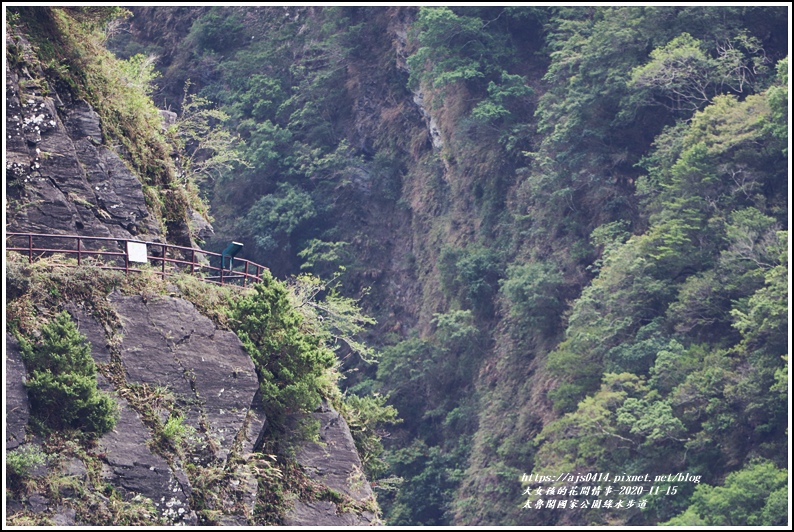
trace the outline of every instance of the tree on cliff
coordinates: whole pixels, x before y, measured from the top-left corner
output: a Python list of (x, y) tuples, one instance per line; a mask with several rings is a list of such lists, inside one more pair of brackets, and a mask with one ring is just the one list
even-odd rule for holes
[(35, 345), (20, 336), (20, 343), (23, 359), (31, 376), (26, 384), (33, 414), (49, 427), (56, 430), (71, 428), (99, 434), (107, 432), (114, 427), (118, 418), (116, 403), (112, 398), (97, 389), (96, 366), (91, 356), (91, 347), (85, 336), (81, 334), (67, 312), (63, 311), (41, 328), (41, 338)]

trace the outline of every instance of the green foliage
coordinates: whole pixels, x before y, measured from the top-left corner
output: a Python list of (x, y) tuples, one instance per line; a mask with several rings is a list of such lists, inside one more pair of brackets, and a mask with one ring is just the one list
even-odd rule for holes
[(85, 337), (80, 334), (68, 313), (64, 311), (41, 328), (41, 339), (34, 344), (20, 336), (21, 352), (30, 376), (26, 384), (31, 403), (32, 413), (49, 427), (55, 430), (73, 428), (100, 435), (112, 429), (118, 419), (117, 406), (114, 400), (97, 388), (96, 367), (91, 357), (90, 346)]
[(366, 363), (374, 363), (378, 357), (374, 350), (360, 340), (360, 336), (368, 326), (376, 324), (376, 320), (361, 311), (358, 301), (341, 295), (337, 290), (339, 284), (336, 276), (329, 281), (324, 281), (317, 277), (309, 274), (302, 274), (288, 282), (290, 300), (293, 306), (303, 317), (303, 326), (311, 335), (336, 350), (344, 348), (356, 354)]
[(652, 95), (657, 94), (667, 99), (670, 109), (693, 111), (702, 107), (711, 101), (714, 96), (726, 89), (736, 93), (752, 92), (755, 76), (763, 72), (763, 58), (752, 57), (752, 55), (762, 55), (763, 51), (758, 40), (743, 33), (719, 46), (716, 58), (711, 57), (703, 44), (688, 33), (683, 33), (665, 45), (652, 51), (650, 55), (650, 60), (646, 65), (635, 68), (631, 73), (630, 88), (647, 91)]
[(745, 305), (733, 309), (731, 313), (735, 321), (734, 326), (742, 333), (744, 346), (751, 349), (765, 349), (776, 355), (782, 355), (787, 348), (785, 339), (788, 326), (788, 270), (787, 266), (788, 256), (787, 244), (788, 240), (788, 231), (779, 231), (778, 235), (778, 248), (777, 264), (773, 266), (767, 265), (768, 270), (765, 274), (765, 286), (759, 289), (747, 300)]
[[(231, 49), (219, 72), (223, 82), (203, 89), (203, 93), (224, 104), (244, 142), (243, 157), (251, 166), (216, 182), (214, 198), (233, 215), (222, 222), (221, 229), (243, 235), (254, 253), (253, 258), (284, 273), (295, 273), (306, 260), (300, 260), (296, 255), (318, 241), (334, 242), (340, 239), (325, 233), (341, 216), (349, 220), (356, 209), (351, 204), (359, 195), (369, 193), (372, 178), (370, 165), (352, 149), (340, 126), (349, 119), (351, 103), (344, 85), (344, 66), (354, 48), (362, 44), (346, 38), (346, 31), (353, 31), (337, 11), (332, 8), (321, 12), (322, 23), (310, 23), (298, 32), (301, 24), (291, 18), (267, 23), (268, 38), (251, 40)], [(321, 266), (314, 272), (328, 275), (334, 271)], [(293, 46), (301, 48), (301, 52), (295, 57)], [(269, 65), (266, 73), (260, 71), (263, 64)]]
[(463, 473), (458, 465), (460, 458), (456, 453), (448, 453), (437, 447), (429, 447), (420, 440), (415, 440), (412, 444), (392, 453), (388, 458), (394, 472), (405, 479), (391, 506), (387, 515), (387, 521), (390, 526), (410, 525), (420, 525), (435, 526), (448, 522), (453, 492)]
[(472, 374), (476, 373), (478, 364), (481, 359), (485, 340), (482, 333), (476, 324), (476, 319), (472, 311), (455, 310), (442, 314), (438, 313), (434, 315), (432, 323), (436, 328), (434, 341), (441, 351), (439, 357), (440, 366), (437, 371), (441, 372), (445, 377), (436, 380), (441, 384), (451, 398), (463, 397), (462, 390), (470, 381)]
[(662, 320), (656, 318), (649, 324), (644, 326), (638, 330), (633, 342), (624, 342), (611, 349), (605, 354), (604, 361), (605, 371), (611, 373), (628, 372), (640, 375), (645, 375), (654, 362), (666, 349), (670, 349), (677, 353), (684, 348), (674, 340), (668, 341), (662, 330), (661, 324)]
[(704, 349), (696, 346), (687, 349), (676, 340), (672, 340), (656, 352), (654, 365), (650, 370), (651, 377), (648, 382), (656, 389), (665, 394), (669, 393), (683, 382), (687, 376), (698, 370), (705, 355)]
[(522, 76), (509, 74), (504, 70), (501, 75), (501, 84), (497, 85), (494, 81), (489, 82), (487, 89), (488, 94), (488, 98), (482, 101), (475, 106), (471, 113), (472, 118), (486, 123), (498, 121), (507, 117), (511, 114), (507, 107), (510, 101), (517, 98), (527, 97), (533, 94), (533, 90), (526, 85), (526, 79)]
[(501, 290), (509, 302), (510, 315), (522, 325), (543, 334), (553, 333), (560, 323), (561, 314), (564, 308), (564, 302), (560, 293), (563, 282), (563, 278), (555, 264), (545, 262), (536, 263), (514, 264), (509, 267), (507, 273), (507, 278), (501, 281)]
[(427, 80), (431, 86), (438, 88), (458, 81), (484, 77), (483, 66), (479, 59), (487, 48), (482, 21), (475, 17), (459, 16), (448, 7), (421, 7), (414, 26), (420, 46), (416, 52), (407, 59), (411, 74), (409, 84), (416, 86), (421, 78)]
[(184, 424), (183, 421), (184, 417), (180, 414), (175, 414), (172, 412), (165, 424), (163, 426), (161, 434), (165, 438), (174, 446), (179, 446), (183, 439), (192, 435), (196, 430), (192, 427)]
[(286, 99), (287, 95), (280, 80), (259, 74), (255, 74), (242, 81), (245, 85), (238, 91), (231, 106), (235, 116), (249, 116), (257, 121), (263, 121), (272, 116)]
[(599, 272), (604, 260), (612, 254), (617, 249), (628, 240), (631, 234), (628, 230), (629, 224), (626, 220), (618, 220), (618, 221), (606, 223), (596, 228), (591, 232), (590, 239), (593, 245), (601, 248), (601, 257), (587, 268), (596, 275)]
[(540, 445), (536, 458), (536, 470), (559, 474), (565, 470), (590, 471), (610, 470), (618, 464), (629, 463), (636, 459), (639, 451), (645, 458), (644, 471), (652, 471), (664, 463), (658, 461), (661, 453), (660, 442), (665, 444), (664, 453), (669, 456), (676, 450), (681, 452), (685, 429), (682, 421), (677, 418), (669, 402), (662, 400), (658, 394), (650, 389), (644, 380), (630, 373), (614, 374), (606, 373), (599, 391), (580, 402), (575, 412), (569, 413), (546, 426), (536, 440)]
[[(430, 105), (440, 107), (446, 94), (461, 94), (464, 86), (480, 101), (472, 108), (464, 128), (473, 127), (468, 136), (481, 142), (484, 134), (499, 133), (499, 143), (510, 153), (515, 154), (526, 143), (528, 135), (527, 128), (519, 122), (528, 111), (533, 90), (522, 75), (509, 73), (508, 67), (512, 66), (509, 28), (497, 22), (507, 12), (501, 9), (492, 16), (487, 10), (454, 9), (447, 7), (421, 7), (412, 29), (418, 47), (407, 59), (410, 75), (407, 85), (414, 90), (426, 90)], [(513, 11), (502, 20), (522, 16)]]
[(692, 504), (684, 513), (662, 524), (671, 526), (692, 525), (717, 526), (784, 526), (789, 522), (786, 502), (787, 494), (788, 474), (785, 469), (778, 469), (771, 462), (762, 461), (750, 464), (741, 470), (727, 475), (723, 486), (712, 486), (700, 483), (692, 497)]
[(111, 21), (120, 18), (126, 18), (132, 15), (126, 8), (115, 6), (93, 6), (91, 7), (75, 7), (69, 8), (70, 14), (82, 23), (93, 28), (102, 29)]
[(130, 87), (135, 89), (139, 92), (150, 96), (156, 89), (154, 82), (160, 74), (155, 69), (155, 65), (157, 58), (154, 56), (146, 56), (142, 54), (137, 54), (127, 59), (119, 62), (119, 69), (125, 83)]
[(443, 400), (444, 390), (435, 385), (435, 377), (443, 377), (442, 373), (435, 371), (437, 365), (441, 362), (436, 346), (427, 341), (418, 339), (408, 339), (395, 345), (384, 348), (381, 360), (378, 366), (377, 373), (378, 380), (384, 384), (390, 392), (391, 401), (403, 416), (410, 412), (424, 411), (431, 404), (437, 404)]
[(344, 264), (349, 263), (352, 259), (348, 251), (349, 243), (345, 242), (328, 242), (317, 239), (311, 239), (306, 244), (303, 250), (298, 253), (298, 256), (305, 261), (300, 265), (301, 270), (308, 270), (318, 275), (329, 276), (340, 269), (344, 269)]
[(476, 319), (472, 310), (455, 310), (442, 314), (435, 314), (432, 323), (435, 327), (434, 333), (426, 339), (413, 338), (385, 348), (377, 372), (378, 381), (389, 394), (389, 399), (405, 419), (401, 428), (415, 440), (409, 445), (387, 455), (392, 474), (405, 478), (398, 492), (380, 499), (389, 524), (421, 523), (436, 524), (448, 522), (451, 514), (454, 491), (459, 484), (469, 451), (469, 436), (476, 428), (477, 401), (472, 390), (471, 376), (476, 373), (486, 347), (485, 337), (476, 326)]
[(286, 183), (280, 183), (277, 192), (260, 198), (250, 209), (243, 222), (247, 232), (253, 236), (260, 249), (265, 252), (274, 250), (280, 247), (284, 247), (288, 249), (293, 246), (299, 230), (316, 216), (316, 210), (312, 199), (310, 195)]
[(225, 125), (229, 119), (229, 115), (218, 109), (208, 99), (189, 93), (190, 82), (186, 82), (181, 115), (175, 125), (178, 144), (183, 153), (180, 161), (182, 173), (185, 182), (194, 182), (208, 190), (215, 181), (222, 182), (229, 179), (228, 174), (234, 170), (250, 167), (250, 163), (244, 159), (242, 151), (244, 144), (238, 135), (233, 134)]
[(672, 288), (664, 278), (658, 279), (653, 276), (653, 262), (648, 260), (646, 248), (648, 241), (644, 238), (632, 237), (619, 250), (605, 258), (603, 267), (600, 274), (573, 304), (570, 315), (565, 340), (549, 355), (548, 366), (551, 371), (565, 377), (565, 386), (548, 394), (554, 399), (556, 408), (568, 411), (588, 392), (594, 391), (599, 383), (605, 355), (612, 349), (632, 338), (642, 324), (653, 319), (671, 296)]
[[(715, 483), (730, 468), (741, 467), (754, 452), (771, 459), (783, 452), (786, 427), (782, 360), (787, 348), (787, 283), (787, 233), (779, 232), (784, 172), (777, 141), (768, 128), (768, 93), (748, 96), (743, 102), (731, 96), (717, 96), (688, 123), (673, 126), (657, 137), (654, 151), (642, 162), (649, 174), (637, 181), (644, 222), (641, 234), (629, 235), (623, 226), (606, 224), (592, 233), (593, 244), (603, 247), (602, 259), (591, 269), (598, 275), (573, 304), (564, 341), (549, 356), (548, 368), (564, 381), (548, 394), (557, 408), (570, 413), (546, 426), (537, 441), (536, 469), (542, 471), (584, 468), (592, 471), (631, 466), (643, 471), (663, 471), (668, 461), (680, 461)], [(701, 487), (687, 510), (687, 499), (653, 503), (640, 521), (661, 522), (681, 514), (667, 524), (688, 525), (725, 524), (741, 519), (725, 505), (715, 499), (706, 513), (708, 488)], [(630, 371), (640, 382), (633, 390), (615, 389), (614, 372)], [(776, 494), (766, 511), (762, 499), (754, 520), (759, 523), (762, 512), (773, 517), (779, 510)], [(604, 375), (599, 390), (594, 375)]]
[(278, 171), (287, 172), (294, 157), (291, 152), (290, 147), (293, 142), (293, 133), (286, 128), (267, 120), (256, 123), (252, 120), (245, 120), (237, 127), (246, 140), (247, 149), (245, 155), (246, 159), (250, 160), (256, 169), (264, 171), (266, 176)]
[(727, 220), (717, 222), (724, 230), (725, 248), (721, 252), (714, 268), (690, 277), (682, 284), (676, 301), (669, 306), (667, 317), (677, 330), (693, 334), (705, 339), (710, 335), (726, 338), (737, 338), (736, 330), (732, 327), (731, 301), (747, 297), (762, 286), (765, 271), (777, 263), (778, 239), (776, 232), (779, 226), (773, 217), (763, 215), (755, 206), (731, 212)]
[[(218, 248), (230, 239), (244, 242), (251, 259), (269, 266), (277, 275), (296, 274), (307, 261), (297, 255), (319, 241), (357, 243), (347, 234), (342, 238), (332, 231), (343, 219), (355, 225), (360, 219), (359, 200), (387, 190), (395, 202), (392, 179), (385, 188), (377, 186), (394, 167), (384, 168), (383, 160), (394, 161), (394, 153), (375, 152), (371, 139), (352, 139), (353, 95), (358, 82), (348, 79), (355, 69), (348, 69), (352, 57), (371, 61), (375, 53), (370, 48), (373, 30), (356, 20), (358, 10), (337, 8), (314, 10), (271, 7), (252, 12), (234, 8), (211, 8), (193, 20), (190, 36), (165, 75), (172, 87), (189, 77), (198, 93), (182, 100), (182, 123), (177, 130), (187, 151), (182, 176), (197, 181), (214, 204), (216, 238), (209, 241), (209, 248)], [(331, 275), (335, 266), (318, 263), (313, 273)], [(343, 265), (351, 267), (352, 255), (341, 254)], [(403, 90), (402, 80), (394, 85)], [(217, 110), (207, 102), (217, 102)]]
[(478, 341), (479, 331), (473, 323), (473, 317), (471, 311), (465, 311), (457, 310), (442, 314), (435, 314), (432, 321), (436, 328), (435, 336), (442, 345), (453, 351), (461, 351), (472, 348), (472, 344), (476, 344)]
[(230, 319), (233, 327), (253, 361), (259, 375), (260, 387), (268, 417), (276, 423), (283, 423), (285, 414), (302, 411), (312, 411), (321, 402), (322, 376), (334, 365), (335, 359), (332, 351), (323, 344), (321, 339), (304, 332), (304, 318), (293, 308), (286, 288), (266, 273), (262, 282), (256, 284), (248, 294), (233, 303), (230, 313)]
[(775, 371), (775, 384), (770, 389), (770, 391), (777, 392), (784, 398), (788, 393), (789, 386), (788, 385), (788, 355), (783, 355), (781, 358), (786, 364)]
[(473, 244), (463, 249), (451, 247), (442, 248), (438, 263), (444, 288), (450, 295), (457, 298), (463, 306), (472, 309), (480, 316), (487, 316), (493, 313), (493, 300), (498, 290), (498, 285), (502, 272), (501, 258), (498, 252), (485, 246)]
[(771, 111), (767, 127), (773, 136), (783, 141), (784, 145), (782, 149), (784, 157), (788, 152), (787, 144), (788, 134), (788, 57), (777, 63), (777, 83), (767, 90), (767, 97)]
[[(733, 39), (746, 40), (744, 29), (752, 9), (731, 9), (660, 7), (617, 7), (590, 10), (556, 9), (548, 27), (547, 40), (551, 62), (544, 77), (548, 89), (539, 100), (536, 113), (541, 140), (527, 155), (532, 158), (523, 187), (535, 224), (545, 227), (537, 236), (539, 246), (550, 231), (567, 240), (581, 239), (590, 227), (625, 217), (626, 211), (633, 208), (632, 185), (637, 176), (635, 164), (647, 151), (654, 138), (673, 117), (670, 110), (650, 105), (646, 94), (631, 84), (631, 72), (648, 63), (648, 51), (661, 47), (683, 33), (713, 46), (703, 53), (707, 57), (726, 55), (724, 71), (744, 72), (755, 67), (737, 56), (757, 56), (758, 51), (747, 41), (748, 48)], [(747, 94), (751, 83), (741, 89)]]
[(456, 439), (460, 434), (457, 430), (463, 427), (471, 428), (472, 420), (462, 422), (449, 414), (459, 407), (457, 415), (466, 410), (466, 405), (472, 374), (476, 373), (485, 345), (484, 335), (475, 325), (475, 318), (472, 311), (457, 310), (435, 315), (432, 322), (436, 329), (433, 335), (426, 339), (411, 338), (384, 349), (377, 371), (378, 379), (389, 393), (390, 400), (404, 417), (411, 417), (415, 421), (406, 424), (406, 429), (425, 438), (426, 442), (434, 442), (441, 438)]
[(6, 470), (12, 481), (26, 477), (31, 470), (46, 463), (48, 457), (37, 444), (25, 444), (18, 448), (7, 452), (5, 458)]
[(650, 447), (684, 441), (681, 437), (685, 435), (685, 428), (681, 420), (676, 417), (669, 402), (649, 399), (650, 395), (643, 399), (633, 398), (628, 398), (617, 411), (617, 423), (620, 428), (628, 428), (629, 433), (644, 438), (642, 445)]
[(231, 14), (223, 13), (219, 7), (213, 7), (208, 13), (194, 22), (190, 31), (190, 38), (200, 47), (217, 52), (223, 52), (239, 43), (243, 37), (244, 28), (239, 17), (236, 13)]
[[(701, 334), (707, 340), (710, 329), (715, 337), (732, 338), (729, 314), (743, 311), (731, 309), (731, 301), (747, 298), (759, 287), (760, 274), (775, 263), (778, 248), (773, 237), (776, 226), (774, 218), (753, 207), (764, 183), (777, 183), (781, 176), (778, 165), (782, 162), (778, 153), (758, 151), (751, 147), (764, 138), (763, 117), (769, 112), (764, 95), (754, 95), (741, 102), (730, 96), (721, 96), (694, 117), (689, 127), (673, 127), (657, 139), (657, 149), (644, 163), (650, 174), (637, 184), (644, 195), (649, 226), (644, 234), (632, 236), (623, 244), (605, 249), (598, 276), (573, 305), (565, 341), (549, 356), (549, 367), (559, 374), (568, 376), (564, 385), (551, 394), (559, 408), (571, 409), (584, 391), (593, 391), (597, 382), (593, 376), (604, 365), (606, 353), (611, 353), (610, 363), (618, 362), (614, 357), (636, 356), (625, 350), (643, 323), (665, 315), (678, 331)], [(612, 367), (645, 373), (653, 363), (653, 352), (647, 351), (641, 365)], [(769, 193), (780, 194), (783, 190), (772, 185)]]
[(382, 426), (387, 424), (391, 425), (403, 421), (397, 418), (398, 412), (394, 407), (386, 404), (388, 397), (377, 395), (363, 397), (351, 394), (344, 396), (343, 413), (349, 426), (366, 474), (368, 479), (374, 480), (380, 478), (387, 471), (389, 466), (382, 458), (384, 450), (382, 439), (386, 434)]
[[(626, 93), (626, 84), (629, 70), (643, 57), (649, 37), (652, 41), (664, 33), (671, 14), (665, 9), (632, 8), (597, 8), (591, 17), (582, 12), (561, 10), (554, 19), (548, 37), (551, 61), (544, 79), (550, 83), (550, 90), (541, 97), (536, 115), (540, 121), (539, 130), (547, 134), (546, 144), (553, 144), (559, 161), (566, 166), (580, 167), (581, 157), (573, 157), (569, 165), (561, 161), (559, 156), (574, 155), (571, 151), (575, 146), (585, 146), (598, 139), (603, 139), (619, 133), (610, 129), (607, 124), (614, 120), (619, 101)], [(587, 156), (597, 158), (588, 165), (592, 170), (601, 167), (598, 160), (600, 153), (595, 152)], [(599, 125), (598, 120), (607, 122)], [(574, 139), (583, 136), (579, 142)]]

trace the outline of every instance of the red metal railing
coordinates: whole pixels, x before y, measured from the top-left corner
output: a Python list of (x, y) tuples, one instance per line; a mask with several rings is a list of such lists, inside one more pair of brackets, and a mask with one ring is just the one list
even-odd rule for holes
[[(227, 284), (246, 286), (250, 283), (261, 281), (261, 275), (268, 268), (244, 259), (232, 258), (221, 254), (198, 249), (155, 242), (146, 242), (108, 237), (22, 233), (6, 233), (6, 251), (20, 252), (27, 255), (29, 262), (41, 257), (56, 253), (76, 256), (78, 266), (82, 265), (83, 258), (94, 257), (98, 259), (97, 268), (130, 272), (153, 271), (164, 278), (175, 273), (188, 271), (192, 274), (197, 275), (205, 281), (222, 285)], [(146, 256), (148, 264), (159, 267), (159, 271), (140, 268), (131, 263), (128, 253), (128, 242), (146, 245)], [(217, 258), (219, 266), (212, 266), (213, 258)], [(73, 248), (66, 248), (69, 242), (73, 242)], [(229, 267), (224, 269), (224, 261), (228, 261)], [(33, 243), (38, 243), (40, 247), (35, 247)], [(207, 257), (203, 261), (196, 258)], [(67, 242), (60, 246), (61, 241)]]

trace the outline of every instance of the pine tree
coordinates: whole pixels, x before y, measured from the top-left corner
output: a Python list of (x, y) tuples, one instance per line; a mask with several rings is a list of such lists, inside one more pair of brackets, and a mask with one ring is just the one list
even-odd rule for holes
[(97, 389), (96, 366), (91, 356), (90, 342), (80, 332), (65, 310), (41, 328), (41, 338), (35, 345), (23, 338), (20, 339), (22, 355), (31, 377), (26, 383), (33, 415), (51, 428), (57, 430), (71, 428), (99, 434), (107, 432), (114, 427), (118, 417), (116, 401)]

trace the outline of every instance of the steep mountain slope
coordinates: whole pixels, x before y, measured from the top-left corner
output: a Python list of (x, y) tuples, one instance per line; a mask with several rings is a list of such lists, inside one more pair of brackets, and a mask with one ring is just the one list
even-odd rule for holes
[[(786, 467), (782, 391), (783, 363), (786, 288), (776, 281), (786, 268), (786, 201), (785, 99), (787, 63), (775, 64), (786, 56), (786, 11), (780, 8), (501, 8), (286, 8), (140, 9), (116, 45), (119, 51), (161, 53), (163, 100), (177, 106), (180, 80), (227, 112), (226, 126), (241, 136), (244, 165), (205, 184), (220, 235), (244, 239), (259, 259), (286, 274), (306, 270), (328, 276), (341, 266), (346, 293), (357, 295), (379, 321), (374, 341), (384, 348), (378, 368), (350, 361), (349, 391), (360, 394), (387, 393), (405, 422), (391, 430), (389, 472), (405, 479), (400, 488), (381, 497), (391, 524), (446, 524), (657, 523), (687, 508), (708, 523), (726, 522), (704, 510), (692, 483), (674, 498), (651, 497), (649, 485), (628, 511), (530, 511), (524, 475), (617, 471), (640, 476), (666, 473), (671, 464), (715, 484), (759, 459), (773, 468)], [(774, 497), (744, 520), (783, 521)], [(723, 373), (695, 399), (692, 391), (716, 363)], [(775, 340), (746, 336), (759, 319)], [(742, 427), (739, 442), (714, 427)], [(725, 405), (703, 413), (693, 404)], [(674, 358), (682, 372), (666, 373)], [(706, 452), (712, 441), (723, 451)]]
[[(308, 272), (339, 281), (336, 290), (356, 299), (378, 320), (368, 337), (381, 353), (377, 366), (366, 352), (342, 341), (344, 384), (351, 397), (387, 397), (404, 421), (390, 429), (385, 460), (366, 471), (384, 490), (379, 497), (388, 525), (659, 524), (785, 524), (786, 432), (788, 212), (787, 186), (788, 12), (784, 7), (288, 7), (135, 8), (108, 46), (132, 64), (155, 64), (161, 74), (152, 98), (177, 114), (178, 128), (197, 123), (200, 136), (182, 136), (193, 165), (216, 160), (210, 171), (192, 173), (214, 216), (215, 235), (206, 244), (217, 252), (230, 240), (244, 241), (246, 252), (280, 276)], [(647, 477), (617, 509), (590, 509), (592, 496), (565, 496), (571, 487), (619, 491), (631, 482), (539, 481), (593, 473)], [(751, 504), (736, 491), (740, 481), (764, 486)], [(699, 485), (654, 480), (679, 472), (697, 477)], [(549, 489), (565, 488), (549, 507)], [(746, 508), (737, 514), (714, 509), (731, 506)]]

